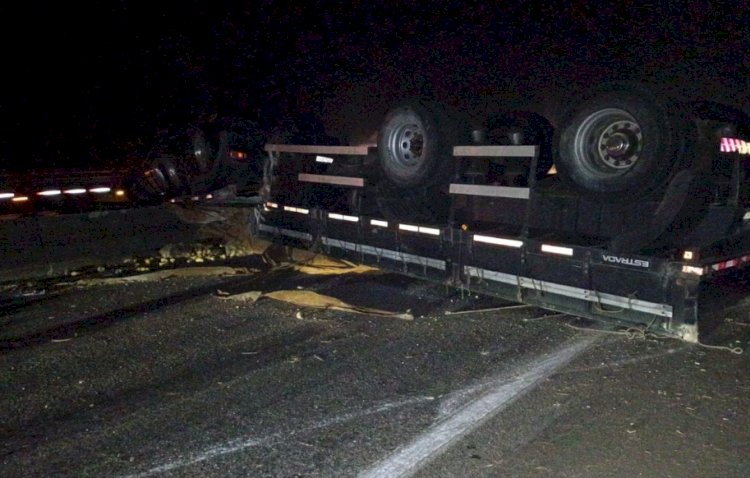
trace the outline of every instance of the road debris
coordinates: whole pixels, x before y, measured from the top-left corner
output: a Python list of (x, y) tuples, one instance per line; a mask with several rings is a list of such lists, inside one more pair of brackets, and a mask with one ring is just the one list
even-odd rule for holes
[(216, 266), (214, 267), (189, 267), (156, 271), (130, 276), (106, 278), (83, 279), (70, 283), (65, 283), (60, 285), (92, 286), (105, 285), (114, 285), (158, 281), (170, 278), (202, 277), (213, 276), (228, 276), (253, 273), (258, 271), (244, 267), (236, 267)]
[(264, 293), (257, 291), (252, 291), (226, 296), (216, 296), (219, 298), (225, 300), (247, 301), (254, 302), (262, 298), (269, 298), (299, 306), (323, 309), (328, 309), (361, 314), (395, 318), (403, 320), (414, 320), (413, 315), (408, 311), (405, 313), (392, 312), (379, 309), (358, 306), (349, 304), (337, 298), (321, 294), (308, 290), (280, 290)]
[(379, 272), (379, 269), (369, 266), (356, 264), (345, 260), (337, 260), (324, 255), (316, 255), (311, 258), (303, 262), (297, 263), (293, 265), (293, 270), (310, 275), (326, 275), (349, 274), (355, 274)]
[(251, 291), (242, 293), (234, 294), (230, 294), (223, 291), (219, 291), (216, 296), (221, 299), (226, 299), (236, 301), (243, 301), (256, 302), (263, 294), (259, 291)]

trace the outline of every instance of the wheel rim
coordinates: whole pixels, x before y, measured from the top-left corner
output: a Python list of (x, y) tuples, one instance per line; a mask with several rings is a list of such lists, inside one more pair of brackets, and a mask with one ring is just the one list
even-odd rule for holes
[(145, 171), (144, 171), (141, 179), (142, 183), (149, 194), (158, 195), (163, 195), (167, 193), (169, 188), (167, 181), (161, 170), (157, 167), (152, 167)]
[(210, 168), (212, 158), (213, 150), (212, 146), (206, 137), (202, 134), (196, 134), (192, 139), (192, 148), (190, 160), (195, 167), (198, 173), (206, 173)]
[(392, 153), (395, 160), (401, 165), (412, 167), (419, 164), (422, 158), (424, 147), (424, 132), (420, 125), (416, 124), (404, 124), (393, 131), (389, 139), (389, 148)]
[(596, 112), (590, 115), (584, 120), (576, 131), (574, 143), (574, 153), (578, 164), (589, 173), (603, 178), (621, 175), (634, 168), (640, 158), (643, 146), (643, 139), (642, 128), (635, 118), (625, 110), (614, 108), (608, 108)]

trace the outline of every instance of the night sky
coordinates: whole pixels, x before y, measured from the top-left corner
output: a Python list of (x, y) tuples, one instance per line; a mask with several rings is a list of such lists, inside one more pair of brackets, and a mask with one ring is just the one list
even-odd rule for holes
[(429, 96), (478, 114), (505, 105), (528, 102), (552, 113), (579, 90), (609, 79), (645, 79), (665, 84), (685, 98), (711, 97), (750, 110), (748, 11), (736, 2), (671, 2), (655, 3), (622, 1), (610, 6), (594, 2), (545, 2), (533, 6), (524, 2), (378, 2), (185, 1), (145, 2), (115, 0), (83, 3), (33, 2), (21, 7), (3, 7), (4, 84), (0, 104), (3, 132), (0, 142), (0, 168), (123, 166), (147, 149), (159, 130), (174, 130), (214, 112), (256, 120), (265, 131), (289, 116), (320, 117), (330, 135), (351, 142), (372, 132), (390, 103), (411, 95)]

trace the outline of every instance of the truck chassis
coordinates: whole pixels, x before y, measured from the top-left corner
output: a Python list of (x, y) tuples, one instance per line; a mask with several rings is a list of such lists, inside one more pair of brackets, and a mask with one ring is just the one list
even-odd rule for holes
[[(576, 224), (594, 205), (581, 201), (559, 200), (557, 210), (532, 175), (524, 187), (453, 182), (448, 187), (450, 213), (447, 220), (439, 223), (419, 222), (386, 217), (361, 198), (373, 193), (377, 178), (328, 172), (327, 167), (342, 160), (366, 162), (376, 154), (375, 148), (364, 146), (323, 146), (267, 144), (262, 206), (257, 210), (255, 225), (258, 234), (282, 244), (319, 250), (329, 255), (520, 302), (572, 315), (638, 326), (690, 342), (700, 340), (699, 294), (700, 286), (717, 275), (750, 263), (750, 229), (746, 225), (745, 209), (738, 197), (744, 194), (744, 176), (739, 164), (741, 150), (723, 150), (723, 157), (734, 162), (726, 200), (713, 206), (679, 248), (614, 248), (611, 241), (598, 241), (594, 235), (554, 234), (539, 227), (539, 207), (548, 207), (550, 221), (560, 223), (560, 218), (573, 217)], [(534, 172), (540, 147), (536, 146), (454, 146), (454, 158), (527, 157)], [(505, 224), (475, 226), (461, 221), (460, 210), (468, 203), (481, 204), (491, 201), (497, 210), (515, 211), (515, 219)], [(678, 194), (668, 191), (660, 203), (645, 207), (651, 213)], [(669, 187), (679, 192), (679, 177)], [(600, 216), (607, 206), (599, 205)], [(669, 228), (666, 220), (661, 229)]]

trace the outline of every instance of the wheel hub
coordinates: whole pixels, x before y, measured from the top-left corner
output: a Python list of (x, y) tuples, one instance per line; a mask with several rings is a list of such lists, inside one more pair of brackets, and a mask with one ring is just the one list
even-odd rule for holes
[(626, 111), (618, 108), (608, 108), (591, 113), (581, 124), (576, 132), (574, 149), (580, 165), (591, 173), (604, 177), (619, 175), (632, 168), (638, 162), (643, 146), (643, 137), (641, 127), (633, 116)]
[(640, 133), (640, 129), (635, 122), (626, 120), (614, 122), (607, 127), (602, 134), (599, 140), (599, 146), (600, 158), (606, 166), (616, 169), (626, 169), (632, 167), (638, 159), (641, 149), (642, 137)]
[(401, 163), (405, 165), (413, 165), (418, 163), (422, 156), (424, 147), (424, 136), (420, 127), (414, 123), (409, 125), (405, 125), (398, 129), (393, 136), (394, 142), (392, 150), (395, 152), (396, 159)]

